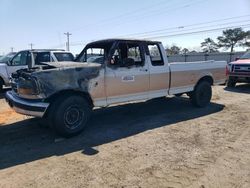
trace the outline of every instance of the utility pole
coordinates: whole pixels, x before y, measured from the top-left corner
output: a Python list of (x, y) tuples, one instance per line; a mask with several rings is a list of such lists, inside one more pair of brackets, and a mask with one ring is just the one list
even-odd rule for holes
[(71, 36), (72, 34), (68, 32), (67, 33), (63, 33), (67, 36), (66, 49), (68, 51), (70, 51), (69, 38), (70, 34)]
[(31, 43), (29, 45), (32, 51), (34, 45), (35, 44)]
[(12, 46), (11, 48), (11, 52), (14, 52), (14, 48)]

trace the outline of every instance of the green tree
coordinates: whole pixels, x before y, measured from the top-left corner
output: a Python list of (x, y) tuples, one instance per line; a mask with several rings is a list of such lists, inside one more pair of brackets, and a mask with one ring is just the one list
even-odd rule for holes
[(249, 37), (250, 31), (246, 31), (246, 32), (241, 29), (243, 28), (236, 28), (234, 29), (228, 29), (223, 31), (223, 35), (218, 37), (218, 45), (220, 48), (223, 47), (226, 49), (230, 48), (230, 51), (233, 52), (234, 48), (238, 46), (247, 46), (248, 44), (248, 42), (246, 42), (246, 38)]
[(180, 54), (181, 49), (182, 48), (175, 45), (171, 46), (170, 48), (166, 48), (167, 54), (170, 55), (175, 55)]
[(203, 51), (204, 52), (209, 53), (214, 52), (218, 52), (218, 48), (219, 48), (217, 44), (210, 38), (206, 38), (204, 41), (204, 42), (201, 43), (201, 47)]
[(186, 54), (190, 52), (189, 51), (187, 48), (183, 48), (185, 49), (182, 49), (180, 53), (182, 54)]

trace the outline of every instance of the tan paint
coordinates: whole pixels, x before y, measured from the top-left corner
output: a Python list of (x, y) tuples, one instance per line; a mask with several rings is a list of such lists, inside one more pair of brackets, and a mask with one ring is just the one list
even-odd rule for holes
[(167, 89), (169, 86), (169, 73), (160, 73), (158, 74), (150, 74), (150, 91), (159, 90)]
[[(106, 93), (108, 98), (122, 95), (126, 95), (138, 93), (148, 92), (149, 90), (149, 76), (148, 72), (139, 71), (141, 70), (137, 68), (135, 69), (137, 70), (127, 70), (126, 72), (126, 68), (122, 70), (113, 70), (109, 69), (107, 74), (106, 75)], [(127, 81), (126, 82), (126, 77), (129, 78), (133, 78), (133, 80)]]

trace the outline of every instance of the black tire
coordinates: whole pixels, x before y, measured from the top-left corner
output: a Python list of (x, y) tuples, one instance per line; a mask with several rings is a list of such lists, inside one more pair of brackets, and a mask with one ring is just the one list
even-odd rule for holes
[(226, 84), (228, 88), (229, 87), (232, 88), (236, 86), (236, 81), (231, 79), (232, 78), (229, 78)]
[(90, 116), (91, 112), (91, 108), (89, 104), (86, 99), (80, 96), (73, 95), (75, 96), (70, 96), (61, 98), (57, 100), (54, 104), (53, 103), (51, 109), (49, 112), (49, 120), (50, 118), (52, 128), (54, 129), (56, 133), (64, 137), (71, 137), (76, 135), (82, 132), (84, 129)]
[(195, 90), (190, 94), (190, 98), (193, 105), (197, 107), (203, 107), (207, 106), (210, 102), (212, 97), (212, 91), (211, 84), (206, 81), (202, 81), (196, 85)]

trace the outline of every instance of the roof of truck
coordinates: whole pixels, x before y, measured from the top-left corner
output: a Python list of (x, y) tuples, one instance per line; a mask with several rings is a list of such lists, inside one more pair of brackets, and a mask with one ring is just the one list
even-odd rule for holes
[(140, 42), (149, 42), (158, 43), (161, 41), (155, 41), (142, 39), (138, 39), (128, 38), (129, 39), (123, 38), (111, 38), (109, 39), (104, 39), (91, 42), (90, 44), (104, 42), (108, 42), (121, 41), (125, 42), (125, 41)]
[(36, 52), (68, 52), (62, 49), (34, 49), (30, 50), (32, 49), (28, 49), (26, 50), (20, 50), (23, 51)]

